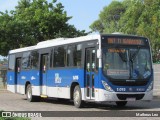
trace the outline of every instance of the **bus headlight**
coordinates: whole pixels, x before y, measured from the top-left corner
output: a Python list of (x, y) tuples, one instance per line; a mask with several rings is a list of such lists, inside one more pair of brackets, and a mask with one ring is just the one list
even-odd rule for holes
[(146, 91), (148, 92), (152, 90), (153, 88), (153, 81), (152, 81)]
[(113, 92), (113, 90), (106, 82), (102, 80), (102, 83), (105, 89), (110, 92)]

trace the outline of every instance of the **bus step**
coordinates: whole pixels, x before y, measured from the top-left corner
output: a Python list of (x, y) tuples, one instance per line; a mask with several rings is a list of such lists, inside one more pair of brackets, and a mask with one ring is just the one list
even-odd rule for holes
[(47, 98), (49, 96), (45, 95), (41, 95), (42, 98)]

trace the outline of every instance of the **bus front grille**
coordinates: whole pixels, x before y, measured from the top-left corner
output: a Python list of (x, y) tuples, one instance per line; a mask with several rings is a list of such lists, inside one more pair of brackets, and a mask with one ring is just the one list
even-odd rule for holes
[(128, 98), (135, 98), (137, 100), (141, 100), (144, 96), (144, 94), (117, 94), (118, 99), (122, 100), (126, 100)]
[(148, 81), (147, 80), (143, 81), (145, 80), (141, 81), (129, 82), (127, 82), (123, 80), (121, 81), (122, 80), (118, 81), (110, 81), (113, 85), (124, 86), (143, 86), (147, 85)]

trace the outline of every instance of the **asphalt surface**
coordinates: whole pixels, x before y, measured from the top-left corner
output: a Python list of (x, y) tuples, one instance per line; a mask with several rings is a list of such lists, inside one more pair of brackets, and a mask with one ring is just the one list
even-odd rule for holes
[[(128, 102), (128, 103), (125, 107), (121, 108), (118, 108), (115, 103), (107, 103), (103, 104), (97, 103), (99, 104), (91, 103), (87, 103), (84, 107), (84, 108), (79, 109), (74, 107), (73, 102), (68, 100), (48, 99), (43, 99), (39, 102), (28, 102), (25, 95), (16, 94), (9, 92), (5, 90), (0, 90), (0, 110), (7, 111), (52, 111), (51, 114), (54, 111), (53, 115), (54, 114), (59, 115), (57, 114), (68, 114), (63, 112), (62, 111), (66, 111), (70, 112), (71, 116), (69, 117), (64, 117), (64, 115), (62, 115), (63, 117), (60, 115), (58, 117), (54, 117), (54, 120), (57, 119), (77, 119), (83, 119), (83, 112), (88, 112), (88, 115), (89, 114), (94, 114), (93, 116), (94, 120), (98, 119), (102, 119), (103, 117), (98, 117), (102, 114), (102, 116), (104, 115), (106, 117), (103, 113), (105, 112), (111, 113), (111, 116), (113, 116), (108, 118), (113, 119), (111, 120), (117, 119), (119, 120), (124, 119), (123, 117), (114, 117), (120, 112), (121, 115), (124, 111), (124, 114), (128, 114), (132, 111), (135, 112), (141, 112), (139, 113), (147, 112), (151, 113), (156, 111), (158, 115), (158, 117), (142, 117), (141, 115), (140, 119), (151, 119), (155, 120), (156, 119), (158, 120), (160, 116), (160, 97), (154, 97), (154, 99), (150, 102), (139, 101), (133, 102)], [(51, 117), (47, 118), (31, 118), (36, 120), (43, 119), (51, 119)], [(77, 114), (78, 113), (82, 113), (82, 117), (75, 117)], [(132, 116), (130, 118), (129, 114), (128, 117), (125, 117), (125, 119), (132, 120), (130, 119), (134, 118), (133, 119), (135, 118)], [(91, 117), (85, 117), (85, 119), (91, 119)], [(62, 112), (61, 113), (59, 112), (56, 114), (55, 111), (60, 111)], [(72, 115), (72, 113), (74, 117), (71, 117)], [(92, 112), (90, 113), (89, 112), (90, 110)], [(98, 114), (98, 113), (103, 112), (100, 114)], [(135, 116), (136, 119), (138, 117), (136, 116)], [(97, 114), (97, 117), (96, 116), (95, 114)]]

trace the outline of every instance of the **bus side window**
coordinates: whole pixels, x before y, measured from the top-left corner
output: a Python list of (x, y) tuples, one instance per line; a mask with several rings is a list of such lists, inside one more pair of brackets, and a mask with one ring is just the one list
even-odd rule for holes
[(60, 66), (59, 65), (58, 58), (58, 51), (56, 47), (54, 50), (54, 61), (53, 59), (54, 63), (53, 66), (56, 67)]
[(59, 47), (54, 49), (54, 67), (65, 67), (66, 63), (65, 64), (66, 58), (65, 59), (66, 56), (66, 47), (65, 46), (61, 46)]
[(68, 46), (67, 50), (66, 59), (66, 66), (72, 66), (73, 64), (73, 62), (71, 58), (72, 58), (72, 46)]
[(30, 59), (31, 63), (30, 62), (31, 65), (31, 69), (38, 69), (38, 65), (39, 53), (36, 51), (32, 51), (30, 55), (30, 57), (31, 61)]
[(75, 46), (73, 52), (73, 59), (74, 63), (73, 61), (74, 65), (75, 66), (80, 67), (81, 65), (81, 60), (82, 48), (82, 44), (79, 44)]
[(67, 49), (67, 53), (66, 62), (67, 60), (66, 64), (67, 66), (72, 67), (74, 66), (74, 58), (73, 54), (74, 56), (75, 45), (69, 45)]
[(30, 52), (25, 52), (23, 53), (22, 64), (22, 69), (30, 69)]
[(53, 50), (52, 48), (50, 55), (50, 68), (54, 67), (53, 66)]

